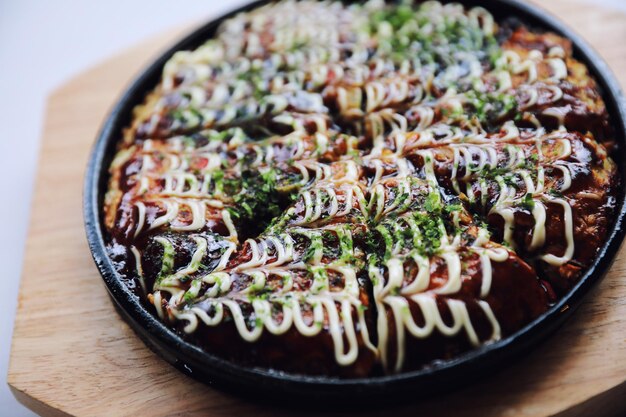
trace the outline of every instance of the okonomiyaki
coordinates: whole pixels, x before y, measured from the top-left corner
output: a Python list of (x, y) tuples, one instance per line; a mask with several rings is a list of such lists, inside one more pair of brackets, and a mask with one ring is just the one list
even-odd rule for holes
[(584, 65), (574, 58), (569, 40), (510, 21), (497, 22), (485, 8), (435, 2), (388, 4), (377, 0), (351, 6), (339, 2), (281, 1), (239, 14), (223, 22), (215, 36), (196, 49), (176, 52), (163, 68), (161, 81), (136, 109), (112, 161), (104, 208), (108, 253), (124, 281), (148, 309), (175, 332), (210, 353), (240, 364), (302, 374), (355, 378), (422, 369), (513, 334), (545, 311), (576, 284), (606, 240), (615, 206), (619, 175), (610, 155), (614, 145), (610, 120), (595, 82)]

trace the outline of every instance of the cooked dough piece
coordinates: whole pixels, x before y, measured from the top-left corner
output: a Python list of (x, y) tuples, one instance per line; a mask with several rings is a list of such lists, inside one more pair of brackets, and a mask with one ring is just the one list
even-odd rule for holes
[(214, 37), (193, 51), (177, 51), (164, 67), (161, 81), (137, 109), (120, 139), (103, 208), (110, 256), (124, 281), (146, 307), (175, 332), (213, 355), (241, 364), (303, 374), (354, 378), (421, 369), (514, 334), (539, 316), (576, 284), (603, 245), (610, 228), (620, 176), (606, 149), (613, 144), (609, 119), (596, 85), (585, 67), (573, 57), (570, 42), (552, 33), (535, 33), (522, 25), (498, 24), (486, 9), (431, 1), (413, 5), (393, 5), (378, 1), (348, 6), (339, 2), (287, 1), (273, 3), (225, 20)]

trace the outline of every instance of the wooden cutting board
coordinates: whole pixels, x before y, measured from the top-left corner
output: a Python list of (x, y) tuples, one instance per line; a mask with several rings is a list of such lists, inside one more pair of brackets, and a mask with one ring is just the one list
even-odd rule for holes
[[(81, 191), (87, 158), (98, 129), (109, 109), (132, 77), (160, 51), (180, 35), (181, 31), (159, 37), (111, 59), (75, 78), (54, 92), (49, 99), (19, 300), (14, 332), (8, 381), (17, 399), (33, 410), (45, 416), (172, 416), (290, 415), (290, 411), (251, 403), (204, 385), (180, 373), (147, 348), (116, 313), (90, 255), (83, 228)], [(371, 415), (384, 414), (435, 416), (575, 416), (626, 415), (626, 251), (622, 250), (609, 274), (563, 328), (553, 337), (523, 359), (503, 369), (497, 374), (459, 391), (399, 409), (372, 411)], [(593, 6), (560, 0), (541, 3), (578, 31), (597, 48), (626, 87), (626, 15)]]

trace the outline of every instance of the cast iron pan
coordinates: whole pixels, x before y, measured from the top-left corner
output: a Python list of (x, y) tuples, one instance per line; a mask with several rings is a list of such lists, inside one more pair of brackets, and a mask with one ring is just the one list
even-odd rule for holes
[[(134, 106), (142, 102), (146, 94), (154, 88), (159, 81), (164, 64), (178, 50), (193, 49), (214, 35), (216, 29), (221, 22), (239, 12), (253, 9), (267, 1), (256, 1), (202, 26), (170, 48), (143, 71), (123, 94), (105, 121), (95, 143), (87, 170), (84, 188), (84, 214), (87, 237), (93, 257), (111, 296), (121, 314), (148, 346), (181, 371), (208, 384), (254, 399), (295, 403), (306, 398), (308, 407), (312, 404), (323, 406), (381, 405), (408, 399), (413, 400), (464, 385), (515, 360), (555, 331), (572, 313), (592, 287), (602, 279), (614, 259), (626, 232), (624, 221), (626, 210), (624, 203), (624, 180), (619, 192), (615, 219), (611, 233), (594, 262), (576, 286), (552, 308), (512, 336), (466, 353), (452, 360), (446, 361), (422, 370), (387, 376), (357, 379), (346, 379), (290, 374), (264, 369), (244, 367), (212, 355), (185, 341), (149, 313), (123, 283), (106, 253), (101, 209), (108, 179), (107, 169), (112, 159), (123, 128), (129, 124)], [(536, 29), (553, 31), (573, 41), (575, 58), (585, 63), (598, 83), (610, 116), (619, 148), (614, 156), (623, 180), (626, 162), (626, 101), (618, 83), (606, 64), (586, 42), (556, 19), (535, 7), (517, 0), (469, 0), (460, 2), (469, 6), (480, 5), (489, 10), (498, 22), (513, 17)]]

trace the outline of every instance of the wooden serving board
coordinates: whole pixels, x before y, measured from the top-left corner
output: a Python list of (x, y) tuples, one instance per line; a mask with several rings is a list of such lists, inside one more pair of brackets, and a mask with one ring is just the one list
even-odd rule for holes
[[(223, 393), (183, 375), (147, 348), (115, 311), (89, 252), (83, 227), (82, 208), (82, 188), (84, 171), (91, 146), (104, 117), (130, 79), (162, 49), (180, 35), (180, 30), (152, 40), (107, 61), (77, 77), (53, 93), (49, 99), (31, 221), (13, 339), (8, 381), (17, 399), (33, 410), (45, 416), (173, 416), (289, 415), (292, 411), (252, 403)], [(626, 253), (626, 248), (620, 252), (611, 271), (568, 322), (551, 338), (522, 359), (492, 376), (462, 390), (398, 409), (372, 411), (371, 415), (470, 416), (575, 416), (626, 415)], [(626, 14), (566, 0), (553, 0), (542, 4), (578, 31), (597, 48), (626, 87)]]

